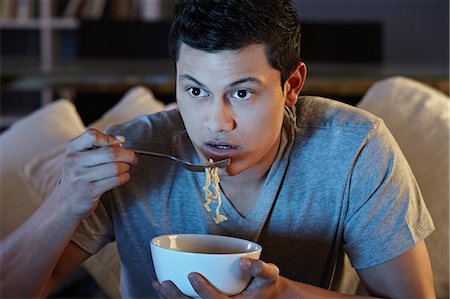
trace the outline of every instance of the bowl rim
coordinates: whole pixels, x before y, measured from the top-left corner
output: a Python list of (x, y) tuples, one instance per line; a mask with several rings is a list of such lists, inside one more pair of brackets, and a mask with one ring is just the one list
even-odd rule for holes
[[(178, 234), (174, 233), (176, 234), (171, 234), (161, 235), (153, 237), (150, 241), (150, 245), (166, 251), (173, 252), (178, 252), (190, 255), (196, 255), (215, 256), (219, 256), (223, 255), (224, 256), (231, 255), (242, 256), (251, 253), (262, 252), (262, 246), (255, 242), (245, 239), (237, 237), (221, 235), (217, 234)], [(225, 253), (205, 253), (193, 252), (181, 250), (176, 250), (160, 246), (155, 243), (156, 239), (163, 237), (168, 237), (170, 236), (185, 236), (183, 237), (192, 236), (204, 236), (221, 238), (228, 239), (233, 239), (247, 242), (252, 244), (256, 248), (253, 250), (239, 252)]]

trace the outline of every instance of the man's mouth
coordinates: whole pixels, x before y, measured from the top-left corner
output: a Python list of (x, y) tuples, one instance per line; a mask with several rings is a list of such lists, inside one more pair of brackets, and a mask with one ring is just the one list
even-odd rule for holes
[(239, 148), (238, 146), (227, 143), (215, 142), (209, 142), (205, 143), (206, 156), (213, 158), (220, 158), (233, 156)]
[(229, 145), (223, 144), (206, 144), (209, 146), (214, 147), (218, 149), (224, 150), (236, 148), (237, 147)]

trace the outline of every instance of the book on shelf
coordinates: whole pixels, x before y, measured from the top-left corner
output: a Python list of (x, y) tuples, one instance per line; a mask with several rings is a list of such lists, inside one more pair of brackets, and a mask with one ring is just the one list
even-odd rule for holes
[(36, 17), (36, 6), (37, 4), (35, 0), (0, 0), (0, 20), (9, 20), (22, 21), (31, 19)]
[(78, 17), (79, 13), (80, 10), (83, 3), (83, 0), (69, 0), (67, 3), (62, 15), (65, 18), (74, 18)]
[(130, 20), (130, 16), (132, 0), (110, 0), (110, 18), (114, 20), (121, 21), (125, 21)]
[(107, 1), (105, 0), (85, 0), (82, 10), (81, 15), (82, 18), (92, 20), (99, 20), (103, 16)]
[[(52, 8), (54, 17), (74, 19), (75, 18), (90, 20), (99, 20), (106, 19), (116, 21), (130, 21), (141, 20), (145, 22), (152, 22), (161, 20), (163, 17), (163, 5), (164, 0), (48, 0)], [(36, 18), (39, 10), (38, 8), (43, 0), (0, 0), (0, 20), (26, 20)]]
[(138, 20), (149, 21), (156, 21), (161, 19), (162, 3), (163, 0), (68, 0), (62, 14), (63, 18), (78, 18), (90, 20), (95, 20), (106, 19), (120, 21)]
[(18, 0), (17, 5), (16, 14), (16, 18), (20, 20), (24, 20), (29, 19), (34, 17), (34, 13), (35, 1), (33, 0)]
[(162, 16), (162, 2), (159, 0), (140, 0), (141, 10), (141, 19), (144, 21), (155, 21), (159, 20)]
[(15, 17), (16, 4), (17, 4), (15, 0), (3, 0), (1, 1), (0, 2), (0, 19), (3, 20), (14, 19)]
[(62, 15), (65, 18), (79, 18), (93, 20), (98, 20), (103, 17), (106, 5), (109, 0), (70, 0), (66, 5), (65, 9)]

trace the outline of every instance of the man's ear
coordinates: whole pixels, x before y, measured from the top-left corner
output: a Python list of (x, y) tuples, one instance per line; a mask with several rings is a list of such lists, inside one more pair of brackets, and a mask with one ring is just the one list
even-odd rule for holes
[(299, 95), (304, 85), (307, 73), (307, 69), (305, 64), (302, 61), (292, 73), (285, 83), (284, 88), (286, 95), (286, 105), (290, 107), (294, 106), (296, 103)]

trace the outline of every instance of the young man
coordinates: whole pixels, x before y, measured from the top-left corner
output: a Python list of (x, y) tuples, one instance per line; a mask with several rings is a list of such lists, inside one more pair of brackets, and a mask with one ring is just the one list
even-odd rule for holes
[[(148, 242), (154, 236), (172, 233), (201, 233), (230, 235), (257, 241), (263, 248), (261, 260), (242, 260), (242, 268), (254, 277), (242, 296), (254, 298), (313, 298), (345, 295), (334, 292), (341, 280), (341, 267), (345, 251), (371, 295), (405, 298), (415, 297), (434, 298), (430, 264), (423, 239), (434, 229), (413, 176), (400, 150), (381, 120), (367, 113), (330, 100), (314, 97), (298, 97), (306, 78), (306, 65), (300, 61), (300, 25), (296, 14), (289, 1), (257, 0), (185, 0), (177, 5), (170, 38), (171, 54), (176, 64), (177, 76), (176, 94), (179, 109), (139, 118), (110, 129), (106, 135), (94, 130), (87, 131), (69, 143), (61, 182), (54, 193), (31, 218), (2, 244), (2, 264), (7, 273), (2, 279), (2, 290), (15, 297), (45, 295), (57, 281), (109, 242), (116, 240), (121, 258), (121, 292), (124, 297), (178, 297), (183, 296), (171, 282), (156, 283)], [(130, 149), (142, 149), (176, 154), (194, 162), (231, 158), (231, 165), (219, 171), (223, 203), (221, 211), (228, 219), (218, 225), (204, 208), (204, 173), (193, 173), (165, 159), (139, 157)], [(189, 278), (196, 291), (203, 297), (224, 298), (222, 294), (197, 273), (192, 273)]]

